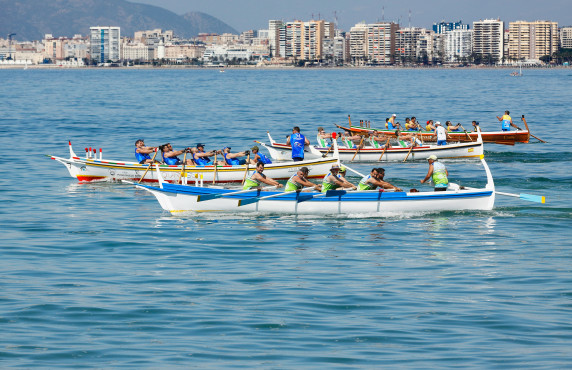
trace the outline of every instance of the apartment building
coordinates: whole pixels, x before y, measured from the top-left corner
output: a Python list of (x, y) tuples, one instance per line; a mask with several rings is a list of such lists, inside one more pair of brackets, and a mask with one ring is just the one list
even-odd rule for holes
[(493, 62), (501, 62), (503, 59), (504, 43), (504, 39), (503, 35), (504, 31), (504, 22), (499, 20), (489, 19), (473, 22), (473, 52), (478, 55), (484, 58), (491, 58)]
[(549, 21), (534, 21), (532, 22), (524, 21), (509, 22), (509, 51), (508, 58), (514, 60), (522, 60), (537, 61), (541, 57), (547, 55), (551, 55), (558, 50), (559, 41), (558, 36), (558, 23)]
[(560, 29), (560, 47), (563, 48), (572, 49), (572, 26), (565, 26)]
[(120, 60), (120, 27), (102, 27), (99, 26), (95, 27), (90, 27), (90, 59), (100, 63), (105, 63), (108, 61), (116, 62)]
[(431, 32), (425, 28), (411, 27), (399, 29), (395, 32), (396, 53), (396, 62), (401, 63), (399, 64), (415, 63), (420, 55), (418, 51), (418, 45), (420, 37), (429, 35)]
[(396, 33), (399, 27), (396, 23), (383, 23), (367, 24), (363, 23), (357, 24), (350, 29), (350, 49), (349, 53), (351, 61), (355, 64), (360, 65), (368, 62), (379, 64), (393, 64), (395, 60), (396, 48)]
[(323, 45), (326, 36), (332, 40), (334, 35), (333, 26), (323, 20), (313, 20), (306, 22), (297, 20), (292, 22), (285, 22), (279, 29), (279, 38), (278, 55), (282, 57), (288, 57), (298, 59), (309, 60), (320, 59), (324, 57)]
[(472, 54), (472, 46), (473, 30), (468, 30), (458, 29), (449, 31), (443, 34), (444, 40), (444, 44), (445, 62), (453, 63), (465, 60)]

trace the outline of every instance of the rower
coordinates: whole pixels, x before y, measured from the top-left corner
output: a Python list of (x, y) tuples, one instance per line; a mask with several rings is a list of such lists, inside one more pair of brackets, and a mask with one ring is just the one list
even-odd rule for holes
[(435, 127), (433, 123), (434, 121), (432, 120), (428, 120), (426, 126), (426, 131), (434, 131), (435, 129)]
[(238, 159), (238, 157), (249, 155), (250, 154), (249, 150), (237, 153), (230, 153), (231, 147), (225, 147), (222, 151), (223, 156), (226, 164), (231, 165), (241, 165), (246, 164), (246, 159)]
[(452, 121), (446, 121), (447, 131), (450, 132), (456, 132), (460, 131), (461, 127), (461, 125), (459, 122), (457, 125), (453, 126), (454, 125), (450, 122)]
[(323, 178), (322, 185), (322, 192), (326, 192), (329, 190), (335, 190), (339, 188), (352, 188), (353, 190), (357, 190), (356, 186), (344, 180), (340, 179), (339, 175), (340, 167), (336, 164), (331, 167), (330, 172)]
[(201, 143), (196, 144), (196, 149), (192, 150), (193, 158), (195, 162), (198, 166), (212, 165), (212, 161), (209, 157), (215, 154), (214, 150), (210, 152), (205, 152), (204, 150), (205, 144)]
[(248, 177), (246, 179), (244, 184), (243, 189), (246, 190), (254, 188), (258, 188), (262, 183), (274, 186), (278, 188), (282, 187), (283, 185), (272, 179), (263, 174), (265, 164), (259, 161), (256, 166), (256, 170)]
[[(183, 163), (177, 156), (186, 152), (190, 152), (191, 148), (187, 148), (180, 150), (175, 151), (170, 143), (166, 143), (160, 147), (162, 152), (163, 162), (168, 165), (179, 165)], [(190, 159), (186, 159), (186, 165), (193, 165), (193, 161)]]
[(332, 135), (330, 134), (325, 133), (325, 131), (323, 127), (319, 127), (318, 129), (317, 140), (318, 145), (317, 146), (321, 148), (327, 148), (331, 146), (330, 142), (326, 141), (332, 138)]
[(479, 124), (480, 123), (476, 121), (472, 121), (473, 131), (476, 132), (478, 131)]
[(401, 128), (400, 124), (395, 122), (396, 116), (396, 114), (392, 114), (392, 115), (390, 118), (386, 119), (386, 128), (392, 130), (399, 129), (397, 128), (401, 129)]
[[(146, 147), (143, 139), (140, 139), (135, 142), (136, 149), (135, 147), (135, 156), (137, 161), (141, 164), (148, 164), (153, 162), (152, 157), (151, 159), (150, 153), (152, 153), (158, 148), (156, 147)], [(155, 162), (159, 162), (157, 161), (155, 160)]]
[(286, 192), (290, 192), (300, 190), (305, 187), (313, 187), (317, 191), (321, 191), (321, 186), (313, 183), (307, 180), (307, 177), (309, 173), (309, 169), (306, 167), (301, 167), (287, 182), (286, 186), (284, 190)]
[(260, 154), (259, 148), (258, 146), (254, 146), (250, 149), (254, 157), (251, 161), (252, 164), (255, 164), (259, 162), (263, 162), (265, 164), (271, 164), (272, 162), (267, 156), (261, 153)]
[(397, 191), (402, 191), (401, 189), (393, 185), (388, 182), (384, 181), (384, 176), (385, 172), (384, 168), (373, 168), (370, 173), (370, 174), (362, 178), (358, 184), (359, 190), (374, 190), (378, 187), (385, 189), (391, 189)]
[(448, 172), (444, 164), (437, 162), (437, 158), (435, 155), (431, 155), (427, 158), (429, 165), (429, 169), (427, 174), (423, 180), (420, 180), (421, 183), (425, 183), (430, 178), (432, 178), (435, 187), (434, 190), (437, 191), (446, 191), (448, 186)]

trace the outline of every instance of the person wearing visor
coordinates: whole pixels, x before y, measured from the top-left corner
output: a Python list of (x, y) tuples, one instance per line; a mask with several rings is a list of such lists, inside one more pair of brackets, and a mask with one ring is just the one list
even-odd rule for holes
[(317, 191), (321, 191), (321, 187), (319, 184), (315, 184), (311, 182), (307, 179), (309, 173), (309, 169), (306, 167), (301, 167), (287, 182), (284, 192), (290, 192), (300, 190), (305, 187), (313, 187)]

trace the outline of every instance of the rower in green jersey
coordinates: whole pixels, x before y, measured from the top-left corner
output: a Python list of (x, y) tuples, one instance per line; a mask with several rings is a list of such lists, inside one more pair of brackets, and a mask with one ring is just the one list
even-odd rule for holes
[(362, 178), (358, 184), (359, 190), (373, 190), (379, 187), (385, 189), (391, 189), (397, 191), (401, 191), (403, 190), (395, 186), (384, 180), (385, 170), (382, 168), (373, 168), (370, 173), (370, 174)]
[(264, 168), (264, 163), (258, 162), (256, 166), (256, 170), (248, 177), (246, 179), (244, 184), (243, 189), (246, 190), (254, 188), (258, 188), (262, 183), (274, 186), (278, 188), (282, 187), (283, 185), (272, 179), (263, 174)]
[(321, 191), (321, 186), (313, 183), (307, 180), (307, 177), (309, 173), (309, 169), (306, 167), (301, 167), (288, 181), (285, 188), (284, 192), (290, 192), (300, 190), (305, 187), (313, 187), (317, 191)]
[(322, 187), (322, 192), (326, 192), (329, 190), (335, 190), (341, 188), (352, 188), (353, 190), (357, 190), (357, 187), (346, 180), (341, 178), (339, 174), (340, 168), (338, 165), (333, 165), (331, 168), (329, 173), (323, 178)]

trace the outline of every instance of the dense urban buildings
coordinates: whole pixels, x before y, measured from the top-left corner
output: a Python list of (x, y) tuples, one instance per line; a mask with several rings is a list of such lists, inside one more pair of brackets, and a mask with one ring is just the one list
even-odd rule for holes
[(461, 21), (449, 22), (444, 20), (433, 24), (432, 29), (410, 26), (406, 28), (395, 22), (357, 23), (347, 32), (336, 28), (336, 23), (320, 19), (287, 21), (281, 20), (269, 20), (267, 29), (244, 31), (240, 34), (225, 34), (202, 33), (192, 39), (181, 39), (170, 30), (154, 29), (137, 31), (133, 35), (121, 36), (120, 26), (92, 26), (88, 36), (76, 35), (72, 37), (45, 35), (44, 40), (33, 42), (14, 42), (12, 33), (7, 40), (0, 39), (0, 64), (29, 64), (50, 63), (60, 65), (90, 65), (181, 64), (210, 65), (246, 64), (262, 66), (296, 65), (363, 66), (386, 65), (431, 65), (452, 64), (456, 65), (477, 64), (499, 65), (504, 64), (539, 64), (557, 60), (556, 55), (563, 49), (572, 49), (572, 26), (559, 28), (555, 21), (516, 21), (508, 23), (508, 29), (500, 19), (489, 19), (474, 21), (471, 27)]

